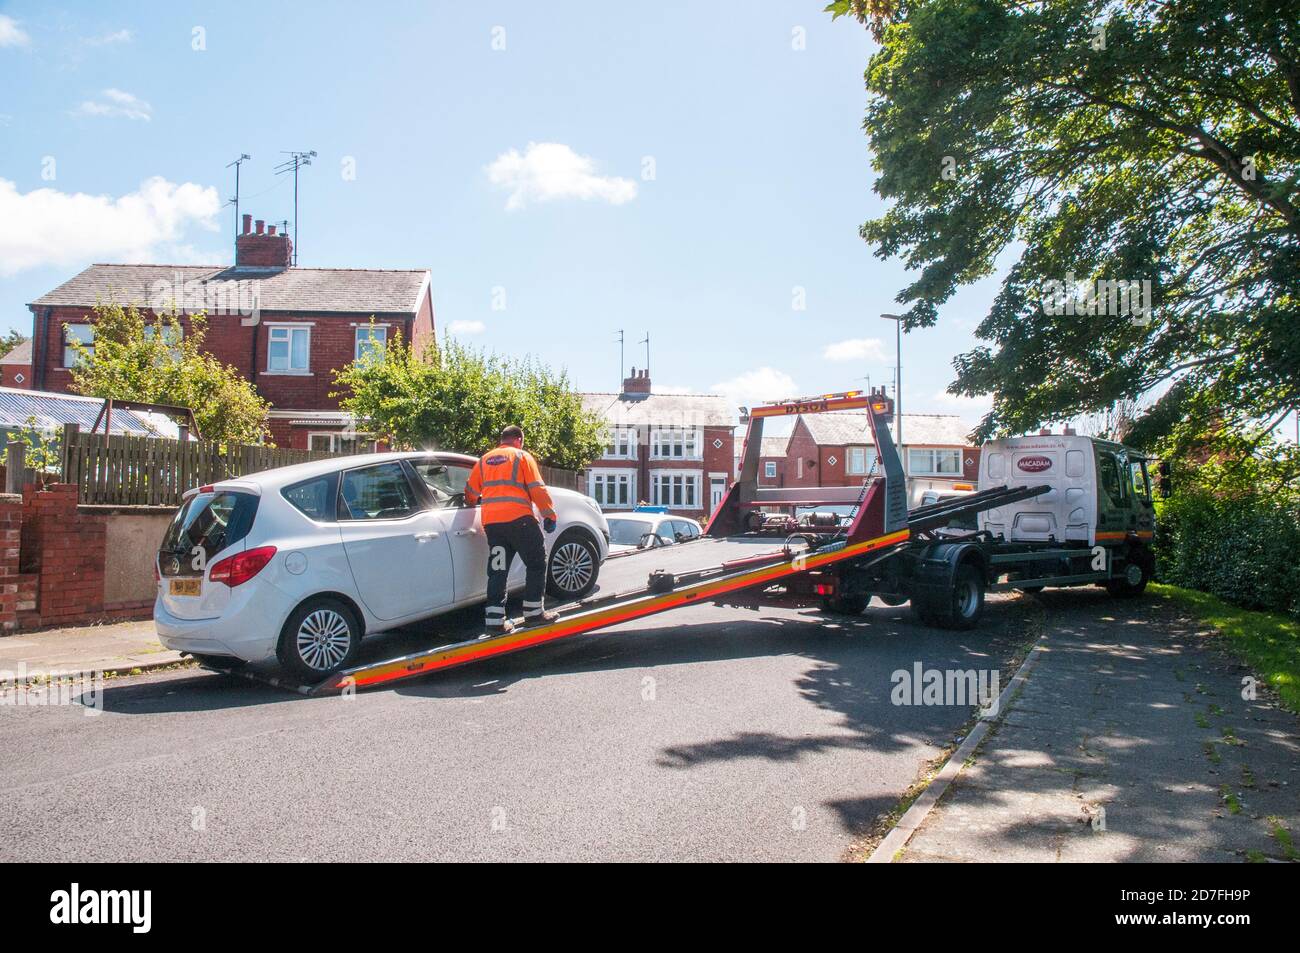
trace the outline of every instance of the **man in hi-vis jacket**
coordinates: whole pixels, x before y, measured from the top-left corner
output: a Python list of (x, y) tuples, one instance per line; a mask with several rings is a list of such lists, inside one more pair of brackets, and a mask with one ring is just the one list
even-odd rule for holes
[(469, 505), (479, 504), (488, 546), (486, 625), (488, 635), (506, 634), (514, 630), (514, 625), (506, 616), (507, 576), (515, 555), (522, 557), (527, 571), (524, 598), (524, 625), (529, 626), (556, 621), (558, 614), (544, 610), (543, 602), (546, 570), (545, 541), (534, 512), (534, 504), (541, 514), (547, 534), (553, 532), (556, 525), (556, 511), (534, 457), (523, 449), (523, 430), (511, 424), (501, 431), (499, 446), (482, 457), (471, 470), (465, 489), (465, 501)]

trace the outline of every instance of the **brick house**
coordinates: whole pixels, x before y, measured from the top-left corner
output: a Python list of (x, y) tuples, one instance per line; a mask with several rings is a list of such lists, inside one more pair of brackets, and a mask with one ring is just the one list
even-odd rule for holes
[(421, 348), (434, 339), (434, 324), (429, 270), (326, 269), (292, 267), (292, 240), (244, 214), (234, 267), (95, 264), (29, 305), (34, 325), (30, 387), (66, 393), (71, 385), (72, 338), (93, 345), (93, 306), (103, 301), (137, 304), (149, 315), (177, 306), (184, 331), (191, 327), (188, 315), (204, 310), (209, 324), (204, 349), (245, 376), (272, 405), (268, 425), (276, 446), (322, 450), (369, 449), (372, 442), (356, 437), (349, 416), (339, 411), (332, 371), (347, 365), (373, 344), (382, 344), (400, 331), (402, 339)]
[(17, 345), (0, 359), (0, 387), (31, 389), (32, 340), (27, 340)]
[[(759, 485), (792, 487), (809, 486), (859, 486), (874, 469), (877, 457), (865, 413), (838, 412), (797, 417), (784, 454), (776, 456), (776, 444), (769, 448), (765, 438)], [(978, 478), (979, 448), (972, 446), (967, 435), (972, 428), (956, 415), (904, 414), (902, 456), (906, 470), (910, 501), (915, 505), (924, 491), (931, 488), (945, 493), (962, 484), (973, 484)]]
[(734, 451), (734, 420), (727, 400), (722, 396), (652, 394), (649, 373), (635, 370), (624, 380), (622, 393), (583, 393), (584, 408), (602, 416), (609, 424), (606, 452), (584, 472), (585, 491), (599, 502), (607, 512), (633, 508), (639, 502), (667, 506), (671, 512), (703, 520), (718, 503), (732, 478)]

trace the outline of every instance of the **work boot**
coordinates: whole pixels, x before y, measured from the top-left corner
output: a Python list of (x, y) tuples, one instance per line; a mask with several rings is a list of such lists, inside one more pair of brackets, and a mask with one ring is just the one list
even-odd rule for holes
[(525, 627), (533, 627), (539, 625), (554, 623), (559, 620), (559, 614), (554, 611), (544, 610), (531, 616), (525, 615), (523, 623)]
[(486, 639), (512, 633), (515, 629), (515, 624), (508, 618), (498, 625), (489, 624), (485, 628), (485, 632), (478, 638)]

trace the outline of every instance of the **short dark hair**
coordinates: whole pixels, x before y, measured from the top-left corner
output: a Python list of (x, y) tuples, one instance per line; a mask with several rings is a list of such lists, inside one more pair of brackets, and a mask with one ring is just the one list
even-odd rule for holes
[(499, 439), (503, 442), (518, 439), (522, 439), (523, 435), (523, 429), (516, 425), (509, 425), (501, 429)]

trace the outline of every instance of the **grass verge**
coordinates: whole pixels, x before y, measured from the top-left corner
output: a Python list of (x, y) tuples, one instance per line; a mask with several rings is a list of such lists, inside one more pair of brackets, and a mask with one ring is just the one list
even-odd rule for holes
[(1166, 584), (1151, 584), (1147, 591), (1185, 608), (1223, 634), (1232, 651), (1278, 694), (1282, 704), (1291, 711), (1300, 712), (1300, 622), (1283, 614), (1244, 609), (1230, 604), (1213, 595)]

